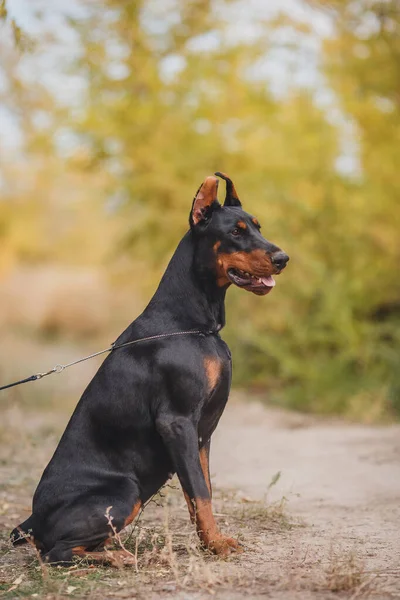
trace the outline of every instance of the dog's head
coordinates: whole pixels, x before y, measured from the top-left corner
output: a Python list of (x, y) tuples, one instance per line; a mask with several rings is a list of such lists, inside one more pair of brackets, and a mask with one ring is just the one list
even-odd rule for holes
[(213, 176), (207, 177), (197, 192), (194, 199), (189, 219), (191, 229), (202, 249), (203, 256), (207, 256), (207, 262), (215, 274), (217, 284), (220, 288), (232, 284), (258, 295), (267, 295), (275, 285), (274, 275), (279, 274), (285, 267), (289, 259), (286, 253), (263, 237), (260, 231), (261, 227), (257, 219), (244, 211), (231, 179), (225, 174), (218, 172), (214, 174), (225, 180), (226, 184), (226, 197), (223, 206), (218, 202), (217, 195), (219, 180)]

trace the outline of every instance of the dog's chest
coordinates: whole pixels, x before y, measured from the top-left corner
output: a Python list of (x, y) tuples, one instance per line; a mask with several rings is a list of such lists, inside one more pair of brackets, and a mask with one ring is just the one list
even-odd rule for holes
[(203, 441), (207, 441), (215, 429), (224, 410), (229, 395), (231, 380), (231, 365), (230, 354), (222, 356), (215, 356), (204, 361), (206, 374), (208, 385), (208, 394), (202, 408), (198, 429), (199, 437)]

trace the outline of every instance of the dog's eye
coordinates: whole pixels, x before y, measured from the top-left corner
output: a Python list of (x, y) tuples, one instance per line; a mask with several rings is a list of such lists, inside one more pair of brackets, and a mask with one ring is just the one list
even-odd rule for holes
[(241, 234), (239, 233), (241, 233), (239, 228), (235, 228), (231, 233), (233, 234), (231, 235), (237, 236)]

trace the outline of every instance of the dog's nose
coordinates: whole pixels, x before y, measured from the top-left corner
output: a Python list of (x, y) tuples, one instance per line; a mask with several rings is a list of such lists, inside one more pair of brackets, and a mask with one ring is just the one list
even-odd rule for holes
[(289, 257), (286, 253), (282, 251), (277, 251), (279, 252), (275, 252), (271, 257), (271, 260), (274, 265), (275, 266), (280, 270), (284, 269), (289, 259)]

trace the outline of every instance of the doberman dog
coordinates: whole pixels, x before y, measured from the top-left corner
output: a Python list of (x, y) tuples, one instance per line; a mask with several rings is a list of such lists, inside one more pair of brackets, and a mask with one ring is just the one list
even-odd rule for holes
[[(223, 555), (242, 550), (237, 541), (220, 533), (212, 512), (209, 466), (210, 440), (226, 405), (231, 384), (231, 354), (218, 332), (225, 324), (224, 300), (227, 288), (232, 284), (258, 295), (267, 295), (275, 285), (274, 274), (279, 274), (286, 265), (289, 256), (262, 236), (258, 220), (242, 210), (234, 185), (228, 175), (214, 173), (226, 181), (226, 197), (223, 206), (217, 200), (218, 179), (213, 176), (207, 177), (195, 195), (189, 219), (190, 228), (179, 244), (153, 297), (145, 310), (119, 337), (116, 344), (151, 336), (156, 338), (111, 352), (85, 390), (47, 467), (34, 494), (32, 515), (11, 533), (14, 544), (24, 543), (30, 535), (47, 563), (70, 564), (73, 554), (101, 560), (112, 531), (105, 515), (108, 507), (113, 518), (112, 525), (118, 532), (133, 521), (140, 509), (165, 483), (176, 472), (180, 481), (190, 514), (203, 546), (216, 554)], [(177, 332), (192, 332), (192, 335), (169, 335)]]

